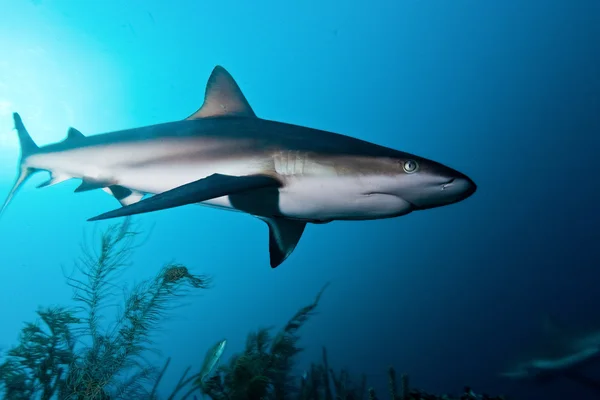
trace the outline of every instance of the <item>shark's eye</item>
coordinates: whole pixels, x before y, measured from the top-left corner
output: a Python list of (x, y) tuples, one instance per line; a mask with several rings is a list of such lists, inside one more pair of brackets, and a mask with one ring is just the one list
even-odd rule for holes
[(403, 163), (403, 168), (406, 173), (411, 173), (415, 172), (418, 168), (418, 164), (416, 161), (412, 160), (408, 160)]

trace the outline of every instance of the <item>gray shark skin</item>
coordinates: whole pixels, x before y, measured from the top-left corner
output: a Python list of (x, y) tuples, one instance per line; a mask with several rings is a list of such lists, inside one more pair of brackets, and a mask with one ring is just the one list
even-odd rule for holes
[(295, 249), (307, 223), (325, 223), (337, 220), (365, 220), (396, 217), (415, 211), (448, 205), (464, 200), (476, 191), (476, 184), (465, 175), (435, 161), (343, 135), (295, 125), (258, 118), (231, 75), (222, 66), (216, 66), (208, 81), (202, 106), (193, 114), (184, 120), (95, 135), (87, 137), (72, 127), (64, 141), (42, 147), (35, 145), (17, 112), (13, 115), (21, 146), (21, 159), (18, 176), (0, 212), (4, 211), (17, 191), (32, 174), (38, 171), (51, 172), (50, 180), (39, 186), (46, 187), (74, 178), (83, 180), (76, 192), (101, 189), (114, 196), (123, 207), (90, 219), (98, 220), (139, 214), (191, 204), (199, 204), (250, 214), (266, 222), (269, 228), (270, 263), (273, 268), (281, 264)]
[(600, 362), (600, 327), (596, 328), (580, 330), (568, 329), (556, 326), (554, 322), (549, 321), (544, 336), (537, 341), (540, 347), (500, 374), (502, 377), (514, 380), (520, 380), (540, 382), (546, 382), (561, 377), (567, 378), (596, 390), (600, 390), (600, 383), (586, 377), (582, 374), (582, 369), (592, 364)]

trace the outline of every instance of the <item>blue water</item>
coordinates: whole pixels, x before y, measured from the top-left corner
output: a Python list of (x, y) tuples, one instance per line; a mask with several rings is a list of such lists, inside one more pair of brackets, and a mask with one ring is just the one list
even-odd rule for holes
[[(539, 385), (508, 381), (498, 376), (508, 359), (535, 336), (546, 314), (575, 325), (599, 320), (598, 236), (600, 195), (596, 157), (600, 149), (600, 3), (592, 0), (571, 1), (375, 0), (369, 2), (321, 0), (193, 1), (153, 1), (0, 0), (0, 192), (3, 196), (11, 186), (20, 153), (10, 113), (19, 112), (39, 146), (62, 140), (71, 125), (86, 135), (182, 119), (200, 107), (207, 78), (216, 63), (227, 67), (260, 117), (334, 131), (437, 160), (469, 175), (478, 185), (478, 192), (463, 202), (394, 219), (309, 226), (294, 254), (275, 271), (268, 266), (267, 226), (250, 216), (191, 206), (141, 216), (137, 221), (153, 231), (148, 242), (138, 250), (122, 281), (131, 284), (153, 276), (163, 264), (176, 259), (195, 272), (213, 274), (216, 287), (188, 300), (157, 337), (157, 347), (172, 360), (164, 385), (174, 384), (188, 364), (198, 368), (208, 347), (224, 336), (229, 340), (225, 358), (243, 349), (247, 332), (263, 326), (280, 326), (300, 307), (310, 302), (324, 283), (330, 282), (317, 314), (302, 331), (305, 350), (298, 360), (299, 373), (312, 361), (320, 361), (321, 345), (328, 348), (331, 364), (367, 374), (371, 385), (386, 399), (386, 366), (409, 373), (414, 385), (433, 392), (459, 392), (466, 383), (479, 391), (512, 395), (514, 399), (598, 398), (599, 394), (565, 380)], [(0, 348), (14, 344), (24, 321), (33, 320), (38, 305), (73, 304), (64, 276), (79, 253), (83, 237), (108, 224), (88, 224), (85, 220), (119, 205), (102, 191), (74, 194), (75, 180), (42, 191), (34, 188), (47, 178), (40, 173), (21, 191), (0, 222)]]

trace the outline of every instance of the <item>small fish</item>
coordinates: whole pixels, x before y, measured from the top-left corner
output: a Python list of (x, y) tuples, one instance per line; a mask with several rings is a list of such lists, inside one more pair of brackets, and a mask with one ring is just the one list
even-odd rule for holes
[(226, 338), (213, 345), (207, 352), (199, 376), (200, 376), (199, 380), (203, 383), (206, 379), (211, 374), (218, 363), (223, 353), (226, 346)]

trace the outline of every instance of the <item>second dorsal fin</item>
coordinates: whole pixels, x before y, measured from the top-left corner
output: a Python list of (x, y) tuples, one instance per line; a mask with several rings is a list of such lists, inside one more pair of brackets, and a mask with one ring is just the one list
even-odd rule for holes
[(186, 119), (191, 120), (209, 117), (230, 116), (255, 117), (256, 116), (241, 90), (231, 75), (222, 66), (216, 66), (209, 77), (205, 92), (205, 96), (203, 104), (197, 111)]

